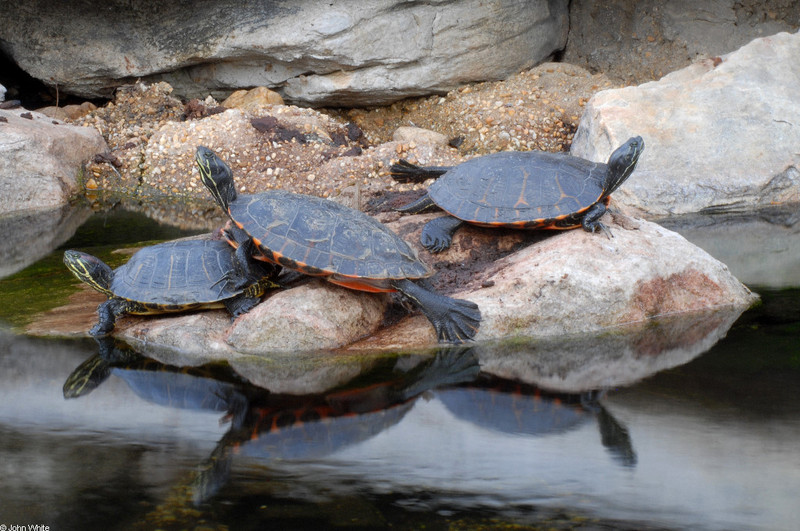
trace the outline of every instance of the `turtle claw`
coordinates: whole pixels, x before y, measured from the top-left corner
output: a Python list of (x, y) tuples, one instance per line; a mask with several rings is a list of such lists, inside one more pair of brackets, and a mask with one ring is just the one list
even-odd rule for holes
[(591, 232), (593, 233), (597, 231), (597, 229), (601, 230), (606, 236), (609, 239), (613, 238), (614, 236), (610, 229), (604, 224), (599, 222), (598, 222), (592, 227)]
[(443, 240), (438, 238), (430, 237), (430, 235), (424, 234), (421, 237), (421, 243), (429, 252), (434, 253), (438, 253), (443, 251), (449, 248), (451, 244), (451, 240)]

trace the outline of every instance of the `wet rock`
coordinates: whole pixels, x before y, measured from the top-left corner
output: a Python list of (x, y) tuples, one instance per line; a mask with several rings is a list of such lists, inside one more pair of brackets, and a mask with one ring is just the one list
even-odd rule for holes
[(48, 3), (41, 0), (21, 6), (9, 4), (0, 23), (0, 35), (6, 52), (29, 74), (64, 91), (90, 97), (109, 96), (109, 88), (137, 79), (169, 81), (182, 97), (205, 97), (210, 89), (215, 98), (238, 88), (258, 86), (280, 86), (287, 101), (340, 106), (378, 104), (411, 96), (445, 91), (469, 81), (501, 78), (537, 64), (565, 45), (567, 33), (567, 3), (553, 0), (484, 3), (477, 0), (453, 3), (377, 1), (339, 4), (298, 2), (256, 4), (243, 11), (241, 2), (233, 1), (197, 4), (183, 8), (152, 1), (133, 4), (117, 1), (90, 9), (80, 2)]
[(17, 110), (0, 110), (0, 152), (3, 162), (0, 166), (0, 214), (4, 215), (29, 210), (46, 210), (62, 206), (79, 193), (78, 181), (84, 163), (95, 155), (107, 151), (107, 146), (101, 135), (94, 129), (64, 124), (38, 113), (24, 112)]
[(571, 153), (592, 160), (605, 161), (614, 149), (632, 135), (642, 135), (647, 146), (632, 176), (613, 196), (622, 204), (633, 207), (649, 216), (666, 216), (684, 213), (746, 211), (770, 205), (800, 202), (800, 106), (800, 34), (783, 33), (756, 40), (726, 56), (705, 60), (653, 82), (634, 87), (600, 92), (589, 101), (574, 140)]

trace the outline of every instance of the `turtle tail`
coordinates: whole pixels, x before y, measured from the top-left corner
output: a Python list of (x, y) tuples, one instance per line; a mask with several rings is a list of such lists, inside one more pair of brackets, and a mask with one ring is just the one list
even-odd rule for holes
[(453, 168), (452, 167), (442, 166), (434, 166), (424, 167), (413, 164), (404, 159), (400, 159), (397, 164), (393, 164), (390, 168), (390, 174), (395, 181), (403, 183), (422, 182), (430, 178), (437, 178)]

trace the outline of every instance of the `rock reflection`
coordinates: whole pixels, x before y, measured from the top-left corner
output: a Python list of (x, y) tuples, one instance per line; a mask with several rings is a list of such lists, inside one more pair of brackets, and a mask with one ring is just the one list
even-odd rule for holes
[(605, 409), (601, 402), (602, 392), (589, 392), (578, 394), (548, 393), (537, 387), (492, 377), (484, 377), (465, 385), (436, 391), (436, 396), (454, 416), (477, 426), (504, 433), (533, 436), (541, 436), (565, 432), (575, 428), (593, 418), (597, 419), (603, 445), (618, 463), (627, 467), (635, 467), (637, 459), (628, 430)]
[(55, 209), (29, 212), (0, 217), (0, 234), (4, 235), (0, 242), (0, 278), (14, 274), (47, 255), (54, 249), (69, 239), (91, 215), (91, 210), (85, 206), (66, 205)]
[(723, 308), (713, 311), (674, 315), (654, 319), (645, 324), (603, 334), (593, 334), (517, 342), (505, 342), (482, 345), (476, 348), (482, 371), (507, 379), (523, 381), (550, 390), (572, 393), (577, 393), (632, 384), (662, 370), (684, 364), (708, 350), (723, 337), (745, 309), (739, 308)]
[(727, 265), (735, 276), (748, 286), (783, 288), (800, 285), (800, 227), (800, 209), (797, 204), (772, 206), (755, 211), (721, 214), (707, 213), (683, 216), (658, 222), (663, 226), (677, 232)]

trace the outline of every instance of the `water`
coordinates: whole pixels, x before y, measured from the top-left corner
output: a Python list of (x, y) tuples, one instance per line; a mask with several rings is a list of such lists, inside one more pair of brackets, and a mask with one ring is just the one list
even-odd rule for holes
[[(690, 321), (673, 319), (625, 334), (452, 349), (430, 353), (307, 360), (313, 371), (283, 374), (277, 382), (265, 360), (251, 356), (236, 363), (177, 368), (142, 356), (119, 343), (101, 343), (85, 338), (43, 339), (16, 333), (28, 312), (42, 309), (22, 299), (57, 299), (70, 278), (59, 262), (63, 247), (99, 244), (101, 252), (142, 239), (171, 238), (185, 233), (134, 218), (90, 217), (89, 224), (52, 254), (14, 260), (23, 270), (0, 283), (0, 319), (11, 324), (0, 331), (0, 525), (47, 524), (51, 529), (258, 528), (479, 529), (517, 526), (562, 529), (796, 529), (800, 514), (796, 501), (800, 480), (800, 290), (797, 232), (792, 223), (739, 220), (735, 223), (687, 224), (683, 233), (724, 258), (734, 272), (762, 296), (762, 305), (741, 315), (715, 311)], [(98, 242), (98, 235), (133, 223), (138, 227)], [(312, 394), (285, 393), (306, 386)]]

